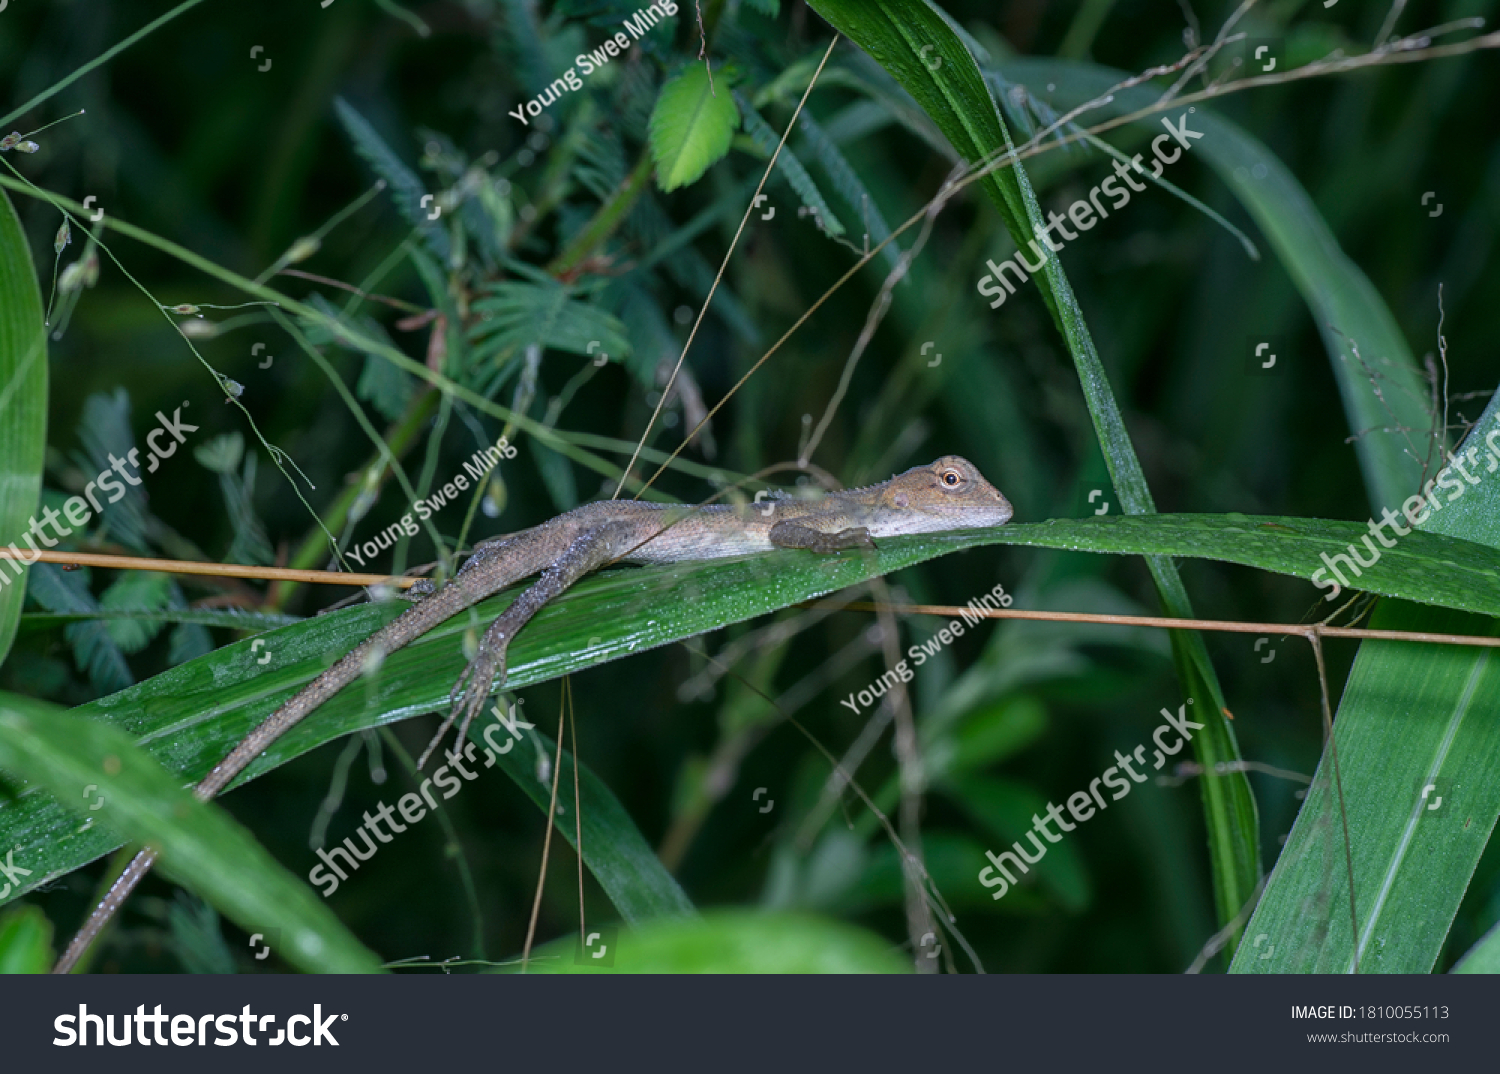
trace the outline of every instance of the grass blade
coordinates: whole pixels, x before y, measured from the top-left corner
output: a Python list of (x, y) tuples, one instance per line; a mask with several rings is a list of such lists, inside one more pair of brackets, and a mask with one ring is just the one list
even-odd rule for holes
[[(17, 695), (0, 694), (0, 765), (11, 777), (32, 782), (32, 789), (46, 791), (129, 838), (160, 847), (162, 864), (181, 882), (190, 886), (248, 931), (281, 931), (280, 955), (304, 970), (330, 972), (380, 972), (380, 963), (339, 922), (319, 897), (285, 870), (247, 833), (217, 807), (197, 802), (181, 783), (136, 747), (124, 731)], [(22, 869), (33, 869), (41, 864), (23, 845), (12, 860)], [(98, 800), (101, 810), (90, 814), (85, 807)]]
[[(8, 196), (0, 192), (0, 413), (5, 417), (0, 423), (0, 546), (19, 542), (38, 506), (45, 449), (47, 405), (47, 345), (41, 296), (26, 236)], [(0, 564), (0, 662), (4, 661), (14, 638), (24, 596), (27, 571), (20, 563)]]
[[(580, 761), (579, 770), (585, 863), (626, 922), (633, 924), (657, 917), (687, 917), (697, 913), (691, 901), (662, 863), (614, 794)], [(556, 742), (540, 732), (522, 736), (512, 747), (496, 755), (499, 764), (545, 815), (550, 805), (550, 786), (537, 778), (539, 758), (544, 756), (550, 763), (556, 755)], [(486, 732), (494, 738), (493, 723), (471, 726), (469, 738), (490, 753)], [(577, 851), (574, 825), (559, 817), (555, 828)], [(564, 782), (570, 782), (574, 756), (564, 748), (560, 763)]]
[[(1500, 813), (1500, 662), (1490, 650), (1365, 641), (1352, 668), (1334, 726), (1343, 802), (1330, 784), (1331, 759), (1327, 750), (1248, 929), (1267, 940), (1254, 955), (1244, 946), (1232, 966), (1233, 972), (1431, 972), (1443, 950), (1454, 918)], [(1432, 520), (1428, 528), (1475, 539), (1474, 547), (1494, 552), (1495, 483), (1483, 483)], [(1375, 627), (1489, 634), (1500, 633), (1496, 620), (1401, 604), (1382, 604), (1370, 624)], [(1480, 434), (1500, 419), (1496, 396), (1465, 444), (1483, 444)], [(1341, 815), (1347, 816), (1354, 885), (1352, 915)], [(1432, 584), (1441, 584), (1443, 572), (1433, 571)]]
[[(1353, 523), (1236, 516), (1105, 516), (937, 536), (883, 540), (875, 554), (823, 557), (795, 551), (710, 563), (612, 570), (591, 577), (542, 610), (512, 646), (508, 687), (517, 689), (757, 616), (961, 549), (1001, 543), (1110, 553), (1211, 558), (1306, 578), (1322, 566), (1318, 550), (1335, 549), (1368, 530)], [(258, 656), (247, 638), (78, 709), (76, 713), (126, 729), (138, 745), (184, 780), (197, 780), (270, 711), (323, 670), (335, 654), (347, 651), (403, 610), (403, 602), (354, 608), (264, 632)], [(463, 637), (508, 607), (514, 592), (480, 604), (472, 621), (462, 615), (386, 659), (377, 673), (341, 693), (265, 752), (241, 779), (253, 778), (343, 734), (447, 707), (447, 690), (464, 666)], [(1473, 612), (1500, 614), (1500, 553), (1453, 537), (1415, 532), (1385, 554), (1358, 582), (1371, 591), (1437, 602)], [(12, 799), (0, 802), (0, 846), (20, 843), (39, 865), (28, 887), (72, 870), (120, 845), (97, 827), (81, 832), (73, 815), (36, 788), (15, 788)], [(633, 868), (657, 894), (623, 895), (616, 885), (612, 897), (672, 911), (671, 887), (638, 862)], [(590, 811), (603, 820), (619, 808), (606, 803)], [(533, 769), (522, 765), (518, 779), (529, 792)]]

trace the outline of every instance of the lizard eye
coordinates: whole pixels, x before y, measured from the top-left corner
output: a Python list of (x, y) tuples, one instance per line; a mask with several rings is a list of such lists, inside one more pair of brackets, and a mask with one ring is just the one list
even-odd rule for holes
[(950, 488), (956, 488), (962, 481), (962, 477), (956, 470), (951, 469), (943, 471), (941, 478), (944, 485)]

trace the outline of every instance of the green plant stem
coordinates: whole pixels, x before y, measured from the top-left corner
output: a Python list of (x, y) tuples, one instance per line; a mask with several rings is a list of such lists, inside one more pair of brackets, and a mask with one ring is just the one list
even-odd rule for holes
[(202, 2), (202, 0), (186, 0), (182, 4), (161, 16), (70, 74), (37, 94), (27, 102), (0, 118), (0, 126), (8, 125), (15, 119), (57, 94), (77, 80), (100, 66), (174, 18)]
[(646, 187), (653, 167), (649, 149), (643, 147), (638, 163), (621, 185), (600, 208), (594, 217), (547, 267), (548, 274), (562, 276), (574, 271), (603, 242), (616, 230)]
[(1058, 51), (1060, 58), (1081, 59), (1087, 56), (1099, 31), (1114, 5), (1115, 0), (1086, 0), (1073, 20)]

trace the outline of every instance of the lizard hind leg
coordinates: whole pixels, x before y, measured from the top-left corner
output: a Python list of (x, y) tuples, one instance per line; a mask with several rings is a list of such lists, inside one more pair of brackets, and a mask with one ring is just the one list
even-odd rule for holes
[(503, 616), (486, 631), (478, 651), (462, 673), (450, 693), (450, 709), (446, 718), (418, 760), (417, 767), (422, 768), (441, 742), (462, 712), (463, 716), (455, 748), (460, 748), (472, 721), (479, 712), (496, 684), (504, 685), (508, 639), (503, 629), (507, 616)]
[(497, 618), (484, 635), (477, 653), (450, 693), (451, 706), (448, 716), (418, 762), (419, 769), (437, 747), (462, 712), (463, 718), (458, 737), (460, 746), (472, 721), (482, 708), (493, 689), (505, 684), (508, 646), (515, 636), (543, 606), (589, 572), (624, 554), (639, 541), (640, 536), (628, 523), (613, 519), (579, 534), (559, 557)]

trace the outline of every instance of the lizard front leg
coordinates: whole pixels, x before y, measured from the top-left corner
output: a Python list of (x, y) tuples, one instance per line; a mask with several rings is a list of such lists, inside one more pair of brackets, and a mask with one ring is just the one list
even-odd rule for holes
[(791, 520), (784, 520), (773, 525), (768, 535), (771, 542), (775, 547), (804, 549), (822, 553), (831, 553), (852, 548), (874, 549), (875, 545), (866, 527), (852, 527), (829, 533), (814, 529)]
[(462, 743), (472, 722), (493, 690), (505, 683), (508, 646), (517, 634), (541, 608), (589, 572), (625, 554), (640, 538), (636, 526), (617, 520), (603, 523), (578, 535), (558, 559), (493, 622), (482, 638), (478, 651), (456, 683), (450, 696), (453, 702), (448, 716), (418, 761), (418, 768), (422, 767), (462, 712), (463, 718), (458, 734), (458, 742)]

